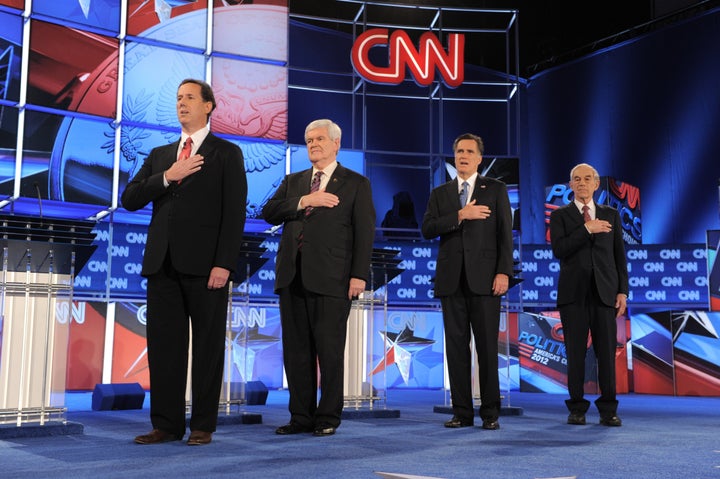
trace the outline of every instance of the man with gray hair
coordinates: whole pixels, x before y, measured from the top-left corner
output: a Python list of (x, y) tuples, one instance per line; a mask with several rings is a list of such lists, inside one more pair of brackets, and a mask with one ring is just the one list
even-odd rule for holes
[(567, 357), (567, 375), (569, 398), (566, 402), (569, 413), (567, 423), (573, 425), (586, 425), (585, 414), (591, 404), (584, 398), (585, 364), (589, 332), (598, 363), (598, 379), (601, 395), (595, 402), (600, 415), (600, 425), (620, 427), (622, 422), (617, 413), (615, 362), (617, 327), (616, 318), (624, 314), (629, 290), (627, 266), (619, 212), (612, 207), (595, 203), (592, 197), (600, 185), (600, 177), (595, 168), (583, 162), (571, 169), (569, 185), (575, 195), (572, 202), (553, 211), (550, 217), (550, 234), (553, 253), (560, 262), (557, 298), (557, 304), (560, 314)]
[[(288, 383), (290, 422), (276, 429), (277, 434), (284, 435), (311, 432), (316, 436), (332, 435), (340, 424), (344, 398), (344, 354), (348, 317), (352, 300), (365, 290), (369, 274), (375, 227), (375, 215), (369, 179), (342, 166), (337, 160), (341, 136), (340, 127), (329, 119), (312, 121), (305, 129), (305, 141), (312, 168), (286, 176), (271, 199), (263, 206), (263, 218), (270, 224), (284, 226), (277, 255), (275, 291), (279, 296), (284, 364)], [(321, 398), (317, 400), (317, 367), (319, 363)]]

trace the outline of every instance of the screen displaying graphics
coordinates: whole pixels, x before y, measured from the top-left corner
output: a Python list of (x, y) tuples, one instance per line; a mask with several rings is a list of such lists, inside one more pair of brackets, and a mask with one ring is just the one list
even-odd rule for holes
[(703, 311), (662, 311), (643, 314), (633, 314), (631, 318), (632, 336), (632, 364), (635, 392), (656, 394), (708, 396), (720, 395), (720, 313)]
[(232, 312), (231, 337), (226, 338), (226, 357), (225, 380), (233, 383), (253, 381), (262, 381), (267, 388), (279, 389), (283, 387), (283, 363), (279, 309), (275, 307), (256, 306), (239, 303), (233, 303)]
[[(254, 219), (279, 173), (272, 169), (285, 158), (287, 131), (287, 44), (288, 10), (286, 1), (276, 0), (245, 2), (199, 1), (148, 2), (142, 0), (75, 2), (35, 0), (29, 22), (23, 22), (21, 7), (12, 2), (0, 14), (0, 196), (0, 210), (26, 213), (23, 198), (38, 199), (63, 218), (76, 218), (82, 212), (76, 205), (90, 205), (88, 217), (117, 206), (118, 197), (153, 147), (174, 142), (180, 136), (175, 107), (175, 92), (181, 80), (191, 77), (208, 80), (213, 87), (218, 105), (211, 119), (210, 130), (240, 145), (245, 155), (250, 191), (247, 214)], [(212, 44), (208, 43), (208, 9), (212, 9)], [(19, 149), (23, 160), (18, 165), (16, 159)], [(21, 61), (26, 51), (27, 66)]]
[[(626, 245), (630, 290), (627, 304), (634, 306), (661, 306), (666, 308), (669, 303), (680, 308), (691, 306), (704, 309), (708, 305), (707, 295), (706, 250), (704, 245), (681, 245), (677, 247), (668, 247), (664, 245)], [(523, 245), (523, 260), (521, 264), (523, 279), (522, 299), (525, 306), (539, 306), (554, 305), (557, 297), (557, 281), (559, 270), (559, 262), (555, 259), (550, 246), (534, 245)]]
[[(444, 368), (443, 364), (444, 348), (442, 314), (437, 311), (398, 311), (388, 311), (387, 322), (387, 330), (382, 329), (384, 322), (380, 320), (373, 321), (375, 338), (373, 342), (373, 363), (368, 376), (383, 378), (382, 372), (388, 388), (443, 388)], [(374, 382), (375, 387), (384, 389), (384, 385)], [(377, 312), (378, 316), (383, 312)]]
[(707, 233), (707, 264), (708, 278), (709, 300), (709, 309), (712, 311), (720, 311), (720, 261), (718, 261), (718, 253), (720, 250), (720, 230), (709, 230)]
[[(559, 311), (546, 311), (537, 313), (523, 312), (518, 314), (518, 338), (520, 365), (520, 390), (530, 392), (567, 393), (567, 359)], [(624, 317), (617, 318), (617, 338), (615, 362), (616, 366), (616, 387), (618, 393), (627, 393), (629, 388), (628, 377), (628, 364), (626, 324), (628, 318)], [(587, 394), (599, 394), (597, 379), (597, 364), (591, 340), (589, 338), (585, 364), (585, 384), (584, 389)]]
[[(642, 227), (639, 188), (610, 177), (600, 177), (600, 185), (594, 196), (594, 201), (599, 204), (608, 205), (618, 210), (623, 230), (623, 236), (626, 244), (633, 245), (642, 244)], [(545, 208), (546, 242), (550, 242), (549, 222), (552, 211), (573, 201), (574, 195), (568, 183), (558, 183), (545, 188)]]

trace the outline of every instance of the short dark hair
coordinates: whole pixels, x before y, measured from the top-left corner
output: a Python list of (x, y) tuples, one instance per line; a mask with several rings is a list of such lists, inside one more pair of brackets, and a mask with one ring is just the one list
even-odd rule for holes
[(453, 147), (453, 152), (455, 152), (458, 144), (462, 140), (472, 140), (476, 142), (479, 154), (483, 156), (484, 150), (484, 145), (483, 141), (481, 137), (470, 133), (466, 133), (459, 136), (454, 140)]
[(202, 80), (189, 78), (183, 80), (178, 87), (188, 83), (196, 84), (200, 86), (202, 99), (206, 102), (211, 102), (212, 108), (208, 116), (213, 112), (217, 105), (212, 88), (208, 83)]

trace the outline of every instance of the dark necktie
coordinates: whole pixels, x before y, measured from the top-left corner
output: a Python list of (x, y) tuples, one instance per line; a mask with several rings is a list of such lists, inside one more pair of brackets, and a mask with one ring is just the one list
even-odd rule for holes
[(591, 217), (589, 213), (589, 207), (588, 205), (584, 205), (582, 209), (583, 213), (583, 217), (585, 222), (591, 221)]
[[(313, 193), (319, 190), (323, 173), (322, 171), (317, 171), (313, 177), (311, 184), (310, 193)], [(298, 249), (302, 251), (303, 243), (303, 232), (301, 231), (298, 237)], [(313, 206), (309, 206), (304, 209), (304, 214), (306, 218), (313, 209)]]
[[(192, 148), (192, 139), (191, 137), (187, 137), (187, 138), (180, 153), (178, 157), (178, 160), (187, 159), (190, 155)], [(180, 184), (182, 180), (178, 180), (177, 184)]]
[(463, 181), (462, 185), (462, 189), (459, 195), (460, 207), (461, 208), (462, 208), (466, 205), (468, 194), (468, 183), (467, 181)]
[[(323, 173), (322, 171), (317, 171), (313, 177), (311, 184), (310, 193), (313, 193), (319, 190)], [(308, 216), (313, 209), (312, 205), (305, 208), (305, 215)]]

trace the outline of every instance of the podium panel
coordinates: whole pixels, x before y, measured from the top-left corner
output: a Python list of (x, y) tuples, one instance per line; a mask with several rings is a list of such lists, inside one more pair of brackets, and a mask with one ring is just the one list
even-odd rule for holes
[(28, 217), (20, 215), (0, 215), (0, 233), (2, 252), (2, 268), (0, 280), (0, 424), (36, 424), (43, 425), (48, 422), (65, 421), (66, 410), (64, 406), (69, 332), (75, 267), (81, 268), (95, 248), (92, 244), (94, 222)]
[[(373, 342), (382, 338), (374, 338), (374, 333), (377, 329), (375, 321), (385, 322), (386, 315), (384, 310), (376, 310), (373, 299), (361, 299), (353, 302), (348, 318), (347, 327), (347, 334), (344, 357), (344, 407), (357, 409), (362, 408), (372, 409), (376, 407), (385, 407), (387, 390), (385, 368), (379, 368), (373, 373)], [(379, 330), (386, 331), (384, 323)]]
[(64, 403), (69, 322), (62, 323), (56, 320), (56, 312), (70, 309), (70, 276), (44, 273), (23, 273), (6, 271), (3, 275), (2, 290), (2, 326), (0, 330), (2, 345), (0, 358), (0, 424), (23, 424), (29, 422), (42, 424), (47, 421), (63, 419), (65, 412)]

